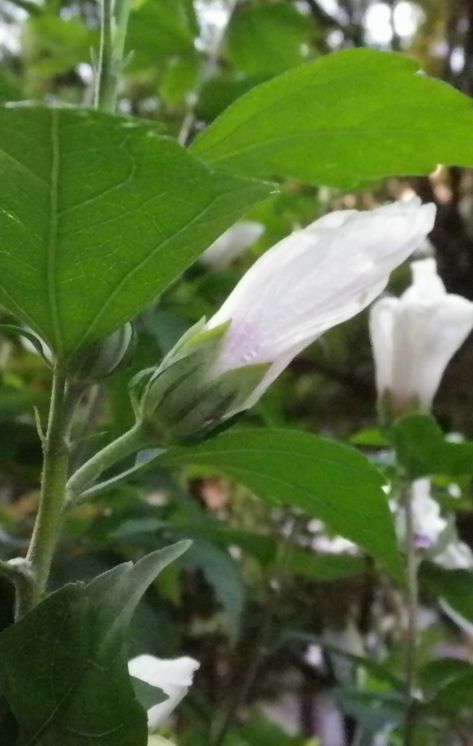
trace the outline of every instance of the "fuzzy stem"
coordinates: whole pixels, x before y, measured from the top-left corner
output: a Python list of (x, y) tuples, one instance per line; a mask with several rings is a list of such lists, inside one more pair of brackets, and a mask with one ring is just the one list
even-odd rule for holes
[(61, 367), (57, 363), (54, 369), (47, 434), (43, 445), (44, 457), (39, 507), (30, 545), (26, 559), (30, 564), (33, 587), (30, 600), (18, 599), (18, 606), (23, 614), (28, 606), (33, 606), (40, 602), (46, 588), (53, 555), (57, 542), (61, 521), (61, 516), (64, 505), (69, 457), (69, 449), (67, 439), (69, 420), (69, 413), (66, 406), (66, 377)]

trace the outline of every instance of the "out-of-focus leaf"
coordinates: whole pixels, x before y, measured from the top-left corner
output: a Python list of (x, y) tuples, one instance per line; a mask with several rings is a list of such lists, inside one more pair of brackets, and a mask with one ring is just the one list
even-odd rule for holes
[(157, 463), (171, 466), (185, 464), (205, 465), (226, 473), (244, 484), (265, 500), (292, 505), (326, 522), (331, 531), (345, 536), (358, 544), (398, 575), (400, 571), (400, 560), (381, 475), (367, 460), (353, 449), (330, 440), (301, 432), (279, 429), (230, 430), (195, 446), (174, 448), (158, 457)]
[(228, 739), (228, 746), (317, 746), (317, 741), (312, 741), (308, 742), (301, 738), (290, 736), (275, 723), (270, 721), (262, 713), (254, 713), (246, 723), (240, 728), (229, 734)]
[(237, 76), (226, 73), (217, 77), (213, 77), (206, 81), (202, 86), (196, 108), (198, 116), (208, 122), (212, 121), (237, 99), (257, 85), (265, 81), (269, 76), (265, 75), (251, 76), (247, 77)]
[(165, 103), (171, 106), (178, 104), (184, 99), (187, 94), (193, 90), (196, 84), (200, 66), (202, 62), (198, 54), (194, 52), (179, 57), (175, 57), (170, 60), (163, 73), (160, 89), (161, 97)]
[(142, 595), (161, 570), (182, 554), (189, 546), (188, 542), (182, 542), (147, 556), (134, 565), (130, 563), (120, 565), (96, 578), (86, 585), (82, 583), (66, 586), (54, 593), (16, 624), (0, 634), (0, 688), (19, 725), (21, 743), (38, 744), (42, 746), (76, 746), (80, 742), (86, 746), (145, 746), (147, 742), (146, 714), (135, 699), (127, 666), (127, 633), (132, 616)]
[(127, 49), (132, 55), (127, 69), (132, 71), (152, 67), (160, 64), (167, 58), (180, 54), (192, 52), (194, 48), (194, 36), (197, 30), (192, 0), (138, 0), (133, 6), (130, 16), (127, 38)]
[(313, 34), (313, 26), (310, 18), (299, 11), (296, 6), (283, 2), (276, 2), (269, 5), (258, 4), (244, 5), (234, 13), (227, 31), (225, 48), (229, 59), (236, 69), (250, 75), (255, 75), (281, 72), (304, 61), (307, 46)]
[(440, 659), (430, 661), (419, 669), (418, 674), (418, 680), (420, 685), (426, 689), (435, 692), (460, 678), (467, 676), (473, 677), (473, 665), (468, 661), (457, 658), (438, 658)]
[(214, 591), (217, 600), (222, 606), (226, 613), (226, 624), (232, 641), (237, 640), (245, 598), (245, 588), (241, 572), (237, 564), (227, 552), (209, 542), (201, 540), (196, 540), (183, 559), (183, 563), (186, 568), (193, 571), (200, 570), (208, 583)]
[(392, 726), (402, 722), (404, 717), (405, 701), (405, 695), (400, 692), (373, 691), (359, 690), (352, 688), (339, 688), (336, 693), (338, 700), (345, 711), (352, 716), (373, 735), (388, 724)]
[(391, 430), (391, 437), (396, 450), (398, 459), (412, 478), (416, 478), (433, 474), (455, 476), (473, 473), (473, 443), (457, 443), (448, 441), (432, 416), (410, 415), (396, 421)]
[(470, 672), (449, 681), (440, 689), (431, 705), (431, 708), (434, 715), (454, 716), (473, 725), (473, 673)]
[(0, 72), (0, 103), (18, 101), (23, 98), (22, 90), (18, 82), (12, 76), (5, 72)]
[(428, 173), (439, 163), (473, 166), (473, 103), (470, 99), (447, 85), (419, 74), (417, 62), (401, 55), (364, 49), (336, 52), (312, 63), (303, 64), (253, 89), (234, 103), (197, 138), (192, 147), (193, 151), (208, 162), (244, 175), (291, 177), (310, 183), (345, 187), (395, 174), (410, 175)]
[(471, 591), (473, 584), (473, 572), (468, 570), (461, 569), (455, 570), (448, 570), (435, 564), (424, 562), (421, 567), (420, 575), (421, 583), (439, 598), (444, 599), (453, 609), (470, 622), (473, 622), (473, 595)]
[(59, 356), (65, 359), (80, 346), (94, 342), (133, 317), (191, 264), (196, 257), (252, 204), (268, 195), (271, 187), (261, 182), (252, 182), (210, 170), (169, 139), (159, 136), (150, 124), (87, 110), (22, 107), (0, 109), (0, 160), (3, 176), (0, 186), (0, 240), (6, 248), (0, 255), (0, 303), (38, 333)]
[(67, 72), (82, 62), (90, 62), (90, 50), (98, 45), (98, 33), (90, 30), (77, 18), (65, 19), (53, 14), (44, 13), (29, 18), (25, 26), (23, 39), (25, 56), (30, 65), (30, 69), (37, 75), (47, 77)]
[(362, 557), (348, 554), (317, 553), (304, 551), (301, 549), (292, 549), (287, 552), (285, 562), (285, 567), (288, 572), (302, 578), (319, 582), (329, 582), (340, 579), (362, 574), (367, 571), (366, 559)]

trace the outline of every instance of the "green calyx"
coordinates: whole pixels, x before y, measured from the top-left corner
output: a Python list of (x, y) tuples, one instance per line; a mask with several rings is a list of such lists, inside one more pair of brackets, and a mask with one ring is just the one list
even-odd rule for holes
[(260, 364), (240, 367), (217, 376), (211, 376), (230, 323), (224, 324), (211, 330), (205, 329), (205, 319), (202, 319), (183, 336), (158, 367), (140, 373), (130, 382), (130, 393), (138, 421), (142, 422), (160, 438), (161, 442), (172, 443), (181, 443), (201, 437), (219, 426), (230, 417), (246, 408), (245, 404), (266, 373), (270, 364)]

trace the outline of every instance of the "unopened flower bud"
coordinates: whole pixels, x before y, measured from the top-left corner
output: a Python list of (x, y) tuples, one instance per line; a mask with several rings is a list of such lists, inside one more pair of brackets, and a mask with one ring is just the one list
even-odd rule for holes
[(216, 314), (207, 323), (201, 322), (183, 337), (158, 368), (140, 374), (132, 381), (132, 396), (138, 420), (158, 436), (172, 442), (197, 437), (220, 425), (237, 413), (252, 407), (297, 354), (332, 327), (356, 315), (381, 293), (387, 283), (390, 272), (414, 251), (432, 228), (435, 212), (434, 205), (421, 205), (418, 199), (364, 212), (349, 210), (334, 212), (285, 238), (261, 256), (244, 276)]
[(116, 368), (127, 360), (133, 347), (134, 335), (132, 324), (128, 323), (109, 335), (104, 339), (76, 353), (69, 364), (70, 375), (77, 381), (94, 381), (110, 375)]
[(435, 259), (425, 259), (411, 263), (413, 280), (411, 285), (400, 298), (386, 297), (374, 303), (370, 315), (370, 332), (375, 362), (377, 387), (381, 413), (385, 413), (387, 419), (418, 410), (428, 412), (447, 365), (473, 328), (473, 303), (460, 296), (447, 293), (442, 281), (437, 273)]
[(141, 372), (130, 382), (130, 391), (137, 419), (141, 422), (163, 442), (169, 443), (182, 442), (202, 436), (242, 409), (244, 403), (266, 373), (268, 365), (248, 365), (212, 377), (211, 373), (229, 325), (225, 324), (211, 330), (205, 329), (205, 319), (187, 331), (158, 367)]

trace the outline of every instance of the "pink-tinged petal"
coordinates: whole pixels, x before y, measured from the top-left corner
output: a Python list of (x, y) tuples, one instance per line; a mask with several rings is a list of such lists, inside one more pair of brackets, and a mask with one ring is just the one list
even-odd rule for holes
[(290, 361), (299, 352), (327, 330), (359, 313), (385, 288), (390, 272), (410, 255), (425, 238), (433, 224), (436, 208), (432, 205), (420, 205), (419, 200), (400, 202), (368, 212), (344, 211), (333, 213), (290, 235), (264, 254), (245, 275), (219, 311), (208, 323), (209, 329), (225, 322), (231, 322), (215, 372), (219, 373), (251, 363), (273, 363), (262, 385), (252, 398), (252, 403)]

